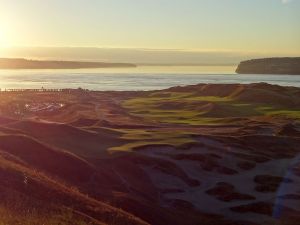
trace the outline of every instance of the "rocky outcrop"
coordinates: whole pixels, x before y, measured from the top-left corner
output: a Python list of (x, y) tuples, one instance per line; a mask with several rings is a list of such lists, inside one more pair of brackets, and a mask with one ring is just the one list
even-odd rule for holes
[(236, 71), (237, 73), (242, 74), (277, 74), (296, 75), (300, 75), (300, 57), (296, 57), (292, 58), (272, 58), (258, 59), (254, 59), (246, 61), (241, 62), (238, 67)]

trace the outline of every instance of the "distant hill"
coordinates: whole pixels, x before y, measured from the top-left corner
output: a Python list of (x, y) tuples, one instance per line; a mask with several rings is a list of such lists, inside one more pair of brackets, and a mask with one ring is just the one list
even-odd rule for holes
[(115, 68), (132, 67), (136, 67), (136, 65), (128, 63), (113, 63), (95, 62), (91, 62), (69, 61), (48, 61), (30, 60), (19, 58), (0, 58), (0, 69), (70, 69), (91, 68)]
[(237, 73), (242, 74), (279, 74), (296, 75), (300, 75), (300, 57), (295, 57), (293, 58), (274, 58), (254, 59), (250, 60), (241, 62), (238, 67), (236, 71)]

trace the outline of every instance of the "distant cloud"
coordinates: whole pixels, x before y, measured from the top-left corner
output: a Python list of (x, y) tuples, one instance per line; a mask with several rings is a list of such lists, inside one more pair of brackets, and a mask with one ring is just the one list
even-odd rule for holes
[(282, 0), (280, 1), (284, 4), (287, 4), (293, 1), (294, 0)]

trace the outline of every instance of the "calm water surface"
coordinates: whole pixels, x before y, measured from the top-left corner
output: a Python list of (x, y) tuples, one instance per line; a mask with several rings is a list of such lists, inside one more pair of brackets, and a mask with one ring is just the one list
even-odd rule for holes
[(179, 86), (202, 83), (240, 83), (244, 84), (262, 82), (287, 86), (293, 86), (300, 87), (300, 76), (290, 75), (238, 75), (234, 73), (235, 67), (226, 66), (218, 67), (190, 66), (185, 66), (181, 67), (177, 66), (164, 67), (156, 66), (142, 66), (137, 68), (119, 69), (90, 69), (68, 70), (0, 70), (0, 87), (2, 90), (6, 88), (77, 88), (79, 87), (92, 90), (114, 90), (118, 91), (129, 90), (150, 90), (163, 89), (174, 86)]

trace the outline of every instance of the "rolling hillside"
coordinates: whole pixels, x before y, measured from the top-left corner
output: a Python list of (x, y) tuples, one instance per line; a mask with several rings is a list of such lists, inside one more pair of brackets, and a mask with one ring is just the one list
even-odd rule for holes
[(300, 178), (299, 174), (300, 118), (300, 89), (261, 83), (248, 85), (220, 85), (202, 84), (185, 87), (175, 87), (160, 91), (138, 92), (85, 92), (82, 96), (77, 93), (49, 92), (3, 92), (0, 96), (0, 200), (0, 223), (7, 225), (24, 224), (65, 224), (69, 225), (98, 224), (209, 225), (268, 225), (297, 224), (300, 215), (299, 198)]

